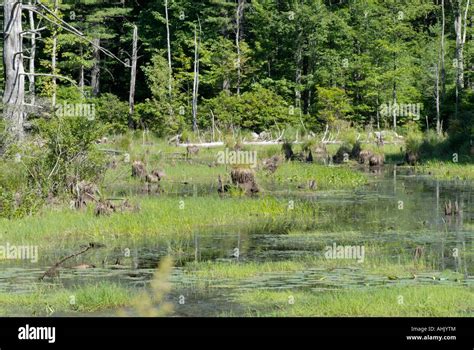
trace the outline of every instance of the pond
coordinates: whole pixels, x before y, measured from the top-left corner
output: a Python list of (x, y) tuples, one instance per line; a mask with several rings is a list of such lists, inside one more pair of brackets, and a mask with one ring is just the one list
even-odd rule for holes
[[(0, 292), (15, 293), (27, 293), (40, 285), (62, 285), (66, 288), (109, 281), (134, 289), (147, 287), (161, 258), (169, 254), (174, 256), (175, 265), (171, 277), (173, 288), (168, 298), (174, 305), (174, 316), (214, 316), (230, 310), (235, 314), (240, 315), (246, 307), (235, 300), (238, 294), (249, 290), (308, 291), (316, 293), (342, 289), (387, 288), (391, 286), (430, 285), (454, 285), (472, 288), (474, 284), (474, 205), (474, 187), (472, 183), (433, 180), (430, 176), (417, 176), (408, 168), (386, 167), (383, 171), (371, 172), (369, 184), (352, 191), (339, 191), (313, 192), (288, 190), (272, 183), (266, 184), (265, 196), (277, 196), (288, 201), (289, 206), (304, 203), (315, 209), (304, 221), (312, 222), (311, 228), (298, 230), (297, 225), (290, 230), (263, 232), (260, 227), (257, 231), (237, 225), (212, 227), (211, 231), (197, 226), (192, 238), (179, 240), (147, 239), (130, 245), (126, 242), (110, 242), (105, 248), (95, 250), (74, 259), (65, 267), (60, 269), (59, 277), (41, 281), (37, 280), (46, 270), (63, 256), (71, 254), (73, 249), (43, 253), (33, 269), (27, 262), (3, 261), (0, 273)], [(329, 249), (337, 246), (363, 247), (366, 264), (354, 259), (342, 264), (328, 264), (326, 254)], [(225, 265), (231, 269), (252, 264), (257, 267), (257, 272), (235, 277), (231, 274), (212, 274), (208, 262)], [(300, 269), (258, 271), (259, 264), (287, 261), (307, 261)], [(215, 190), (215, 185), (200, 184), (191, 194), (197, 196), (211, 196)], [(391, 272), (396, 265), (413, 266), (413, 273), (397, 275)], [(445, 203), (459, 204), (460, 212), (445, 216)], [(95, 265), (89, 269), (72, 268), (82, 264)], [(99, 315), (114, 315), (113, 309)], [(189, 191), (185, 183), (180, 190)], [(424, 268), (419, 269), (417, 264), (422, 264)], [(288, 216), (292, 220), (290, 209)]]

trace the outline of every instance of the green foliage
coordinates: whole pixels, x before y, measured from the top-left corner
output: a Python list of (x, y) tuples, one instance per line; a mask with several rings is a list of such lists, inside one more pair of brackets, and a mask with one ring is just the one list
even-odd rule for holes
[(10, 160), (5, 157), (1, 159), (0, 168), (0, 217), (11, 218), (16, 218), (35, 213), (43, 203), (43, 201), (34, 188), (30, 187), (27, 178), (27, 174), (23, 165), (20, 161), (16, 161)]
[(438, 135), (434, 130), (430, 130), (425, 132), (423, 136), (423, 140), (419, 148), (420, 154), (422, 159), (446, 157), (448, 155), (448, 146), (446, 137)]
[(98, 120), (107, 126), (108, 130), (115, 132), (120, 133), (126, 132), (127, 128), (128, 119), (129, 111), (129, 107), (128, 103), (119, 99), (116, 95), (109, 93), (103, 93), (99, 97), (92, 100), (95, 105), (96, 116)]
[[(134, 127), (151, 129), (160, 135), (174, 134), (192, 126), (191, 106), (194, 78), (195, 50), (194, 35), (196, 31), (199, 41), (199, 72), (198, 115), (200, 132), (204, 133), (210, 128), (213, 112), (220, 127), (257, 131), (268, 130), (283, 125), (308, 131), (321, 131), (327, 122), (331, 125), (341, 121), (350, 121), (352, 127), (373, 126), (399, 129), (412, 120), (411, 116), (399, 115), (395, 121), (392, 115), (379, 113), (383, 104), (420, 104), (424, 106), (419, 125), (424, 126), (424, 115), (428, 116), (429, 128), (434, 128), (436, 109), (433, 96), (437, 76), (443, 71), (445, 79), (439, 82), (441, 90), (441, 121), (451, 135), (449, 142), (451, 148), (465, 152), (473, 136), (472, 115), (472, 73), (468, 69), (474, 62), (473, 29), (467, 25), (467, 39), (464, 47), (465, 89), (461, 90), (459, 112), (454, 112), (456, 68), (448, 63), (456, 54), (454, 25), (455, 2), (445, 2), (445, 65), (440, 68), (441, 6), (433, 2), (360, 1), (342, 2), (313, 1), (281, 2), (258, 0), (244, 3), (238, 48), (235, 36), (237, 30), (236, 13), (238, 2), (219, 0), (198, 3), (187, 0), (168, 1), (169, 23), (165, 19), (164, 2), (133, 3), (117, 7), (95, 0), (73, 5), (59, 2), (58, 16), (83, 32), (88, 40), (48, 23), (42, 35), (42, 44), (37, 46), (38, 72), (47, 74), (58, 73), (84, 84), (87, 93), (91, 68), (100, 70), (100, 92), (114, 93), (123, 102), (110, 109), (117, 100), (108, 95), (99, 103), (104, 111), (98, 114), (114, 131), (121, 132), (129, 125), (122, 111), (128, 98), (129, 69), (123, 65), (130, 62), (132, 26), (137, 24), (139, 36), (139, 53), (136, 98), (137, 111), (133, 117)], [(57, 89), (53, 86), (51, 77), (37, 77), (37, 93), (51, 97), (55, 89), (61, 96), (61, 86), (71, 86), (68, 81), (57, 78)], [(89, 41), (99, 39), (102, 47), (117, 55), (121, 62), (102, 51), (98, 62)], [(53, 38), (57, 39), (57, 66), (52, 73), (51, 60)], [(168, 63), (167, 39), (167, 23), (170, 30), (171, 73)], [(44, 4), (52, 9), (55, 2), (48, 0)], [(70, 102), (78, 96), (60, 97)], [(472, 18), (472, 9), (468, 9), (468, 18)]]
[(352, 111), (352, 109), (350, 101), (344, 90), (336, 87), (330, 88), (318, 87), (317, 90), (318, 101), (317, 104), (318, 117), (325, 123), (332, 125), (338, 120), (347, 120), (351, 118), (349, 116)]
[[(275, 93), (256, 84), (251, 91), (246, 92), (241, 95), (231, 95), (225, 92), (221, 92), (216, 98), (207, 101), (205, 109), (212, 111), (214, 114), (217, 122), (222, 126), (227, 129), (238, 126), (257, 132), (263, 131), (275, 126), (282, 126), (295, 122), (295, 116), (290, 114), (290, 109), (287, 103), (279, 96)], [(205, 125), (209, 125), (209, 117), (205, 120), (201, 120), (201, 124)]]
[(38, 132), (35, 138), (21, 144), (10, 144), (0, 163), (0, 217), (14, 218), (32, 214), (42, 206), (47, 198), (64, 196), (69, 194), (71, 185), (83, 180), (94, 182), (99, 181), (105, 168), (105, 160), (103, 154), (96, 149), (95, 141), (105, 133), (105, 128), (86, 118), (74, 117), (54, 117), (48, 120), (40, 119), (35, 122)]
[(39, 136), (45, 144), (41, 149), (42, 156), (35, 157), (27, 166), (34, 180), (41, 185), (42, 189), (54, 194), (58, 194), (67, 190), (71, 178), (77, 181), (85, 180), (95, 182), (99, 180), (105, 167), (105, 160), (102, 153), (96, 147), (96, 140), (103, 136), (106, 130), (95, 122), (86, 118), (74, 117), (57, 117), (47, 121), (42, 120), (38, 122)]
[(404, 130), (406, 146), (406, 150), (408, 153), (419, 154), (420, 148), (422, 144), (423, 140), (423, 134), (419, 128), (415, 123), (410, 123), (412, 124), (407, 124)]
[(153, 99), (147, 99), (145, 102), (137, 104), (135, 108), (134, 120), (139, 127), (150, 130), (161, 136), (175, 134), (184, 128), (184, 118), (179, 112), (181, 107), (174, 109), (167, 104), (162, 104), (158, 101)]
[(170, 74), (167, 60), (160, 55), (154, 55), (149, 63), (142, 68), (147, 78), (147, 82), (152, 95), (156, 100), (163, 102), (169, 100), (169, 74)]

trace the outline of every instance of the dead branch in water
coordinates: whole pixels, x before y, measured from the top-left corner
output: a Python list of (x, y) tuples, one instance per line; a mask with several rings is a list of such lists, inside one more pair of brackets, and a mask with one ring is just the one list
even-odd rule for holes
[(45, 272), (39, 279), (41, 282), (46, 276), (51, 277), (53, 277), (58, 275), (57, 269), (66, 261), (70, 259), (78, 256), (85, 253), (89, 250), (91, 249), (95, 249), (105, 247), (105, 245), (98, 243), (91, 242), (84, 248), (82, 250), (65, 257), (56, 263)]

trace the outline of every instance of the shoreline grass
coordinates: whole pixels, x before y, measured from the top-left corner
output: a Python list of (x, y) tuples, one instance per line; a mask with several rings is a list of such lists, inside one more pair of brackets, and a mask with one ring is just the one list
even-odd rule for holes
[[(351, 290), (321, 293), (306, 291), (265, 291), (261, 290), (243, 293), (237, 297), (236, 301), (245, 306), (247, 310), (244, 316), (251, 317), (372, 317), (378, 316), (389, 317), (472, 317), (474, 313), (474, 292), (473, 288), (437, 286), (412, 286), (410, 287), (370, 288), (363, 290)], [(236, 316), (229, 312), (220, 316)]]
[(443, 161), (429, 161), (417, 167), (417, 171), (423, 174), (431, 174), (434, 178), (442, 180), (465, 180), (474, 181), (474, 164), (454, 163), (451, 161), (441, 162)]
[(6, 293), (0, 293), (0, 313), (5, 317), (22, 315), (29, 316), (49, 316), (59, 313), (66, 313), (72, 315), (76, 313), (90, 313), (118, 308), (124, 306), (130, 305), (132, 298), (132, 293), (130, 290), (113, 283), (105, 282), (100, 284), (83, 286), (76, 288), (49, 288), (45, 286), (40, 287), (31, 293), (20, 294)]
[[(13, 220), (0, 219), (0, 233), (2, 239), (11, 243), (21, 243), (26, 242), (30, 244), (41, 242), (52, 244), (57, 246), (70, 240), (92, 239), (100, 241), (119, 237), (128, 238), (152, 237), (175, 238), (183, 237), (188, 238), (198, 232), (212, 231), (212, 227), (232, 226), (242, 230), (259, 230), (278, 231), (279, 228), (287, 230), (297, 227), (303, 228), (311, 222), (305, 223), (302, 219), (312, 213), (309, 206), (303, 205), (295, 205), (295, 210), (288, 211), (288, 201), (268, 197), (260, 199), (242, 197), (221, 199), (217, 195), (213, 197), (186, 197), (180, 198), (158, 197), (148, 197), (140, 198), (140, 212), (133, 212), (115, 213), (109, 216), (94, 217), (92, 208), (82, 211), (75, 211), (68, 208), (47, 208), (36, 215)], [(292, 222), (299, 219), (300, 225), (293, 226)], [(132, 202), (138, 200), (134, 198)]]

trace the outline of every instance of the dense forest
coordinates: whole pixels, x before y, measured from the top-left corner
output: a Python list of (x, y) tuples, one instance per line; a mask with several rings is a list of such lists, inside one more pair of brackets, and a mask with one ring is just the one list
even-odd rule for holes
[[(324, 131), (325, 127), (347, 123), (358, 128), (402, 130), (408, 124), (417, 123), (421, 128), (450, 133), (456, 146), (469, 141), (473, 134), (474, 74), (473, 15), (470, 0), (400, 1), (396, 0), (320, 1), (215, 0), (198, 2), (185, 0), (155, 1), (73, 1), (47, 0), (34, 6), (23, 3), (23, 28), (36, 28), (23, 36), (23, 60), (26, 72), (36, 74), (25, 76), (25, 100), (28, 104), (25, 126), (41, 114), (34, 102), (56, 100), (58, 104), (88, 100), (93, 104), (98, 118), (118, 133), (130, 128), (147, 129), (163, 136), (210, 130), (213, 125), (219, 130), (275, 131), (290, 127), (304, 134)], [(136, 53), (136, 87), (132, 98), (129, 91), (134, 62), (134, 26), (137, 30)]]

